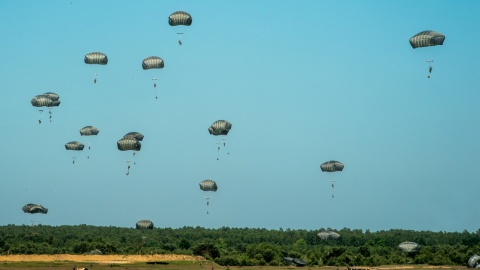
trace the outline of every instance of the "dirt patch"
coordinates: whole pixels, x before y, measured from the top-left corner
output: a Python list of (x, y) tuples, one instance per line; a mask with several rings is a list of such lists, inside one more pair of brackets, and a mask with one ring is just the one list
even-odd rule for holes
[(204, 258), (200, 256), (176, 255), (172, 254), (138, 255), (79, 255), (60, 254), (56, 255), (0, 255), (0, 262), (47, 262), (64, 261), (81, 262), (104, 263), (133, 263), (138, 262), (161, 261), (204, 261)]

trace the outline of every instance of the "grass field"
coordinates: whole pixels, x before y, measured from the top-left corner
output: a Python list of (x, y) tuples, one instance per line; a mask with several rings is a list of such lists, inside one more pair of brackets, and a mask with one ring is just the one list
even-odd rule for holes
[(348, 267), (318, 267), (270, 266), (224, 267), (205, 260), (201, 257), (178, 255), (130, 255), (126, 256), (116, 255), (117, 256), (109, 255), (7, 255), (5, 256), (0, 256), (0, 270), (26, 269), (27, 270), (52, 270), (61, 269), (70, 270), (75, 266), (79, 268), (87, 268), (90, 270), (116, 270), (114, 269), (131, 270), (155, 269), (162, 270), (260, 270), (291, 270), (295, 269), (312, 270), (312, 269), (319, 270), (454, 270), (465, 269), (467, 266), (440, 266), (418, 265), (390, 266), (368, 267), (364, 266)]

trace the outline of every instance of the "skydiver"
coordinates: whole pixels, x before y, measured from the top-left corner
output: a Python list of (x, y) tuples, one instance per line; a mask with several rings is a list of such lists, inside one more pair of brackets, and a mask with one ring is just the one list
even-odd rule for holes
[(95, 77), (94, 80), (94, 84), (96, 84), (97, 79)]
[(154, 83), (154, 88), (156, 88), (156, 83)]
[(431, 73), (433, 68), (431, 67), (433, 66), (429, 66), (429, 73)]
[(180, 39), (178, 42), (180, 47), (183, 43), (181, 42), (182, 41)]
[(42, 123), (40, 119), (38, 121), (40, 125)]

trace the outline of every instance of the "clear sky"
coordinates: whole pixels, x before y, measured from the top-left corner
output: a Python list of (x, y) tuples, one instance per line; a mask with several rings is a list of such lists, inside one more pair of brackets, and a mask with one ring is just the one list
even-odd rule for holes
[[(296, 1), (221, 0), (201, 1), (40, 1), (0, 0), (0, 28), (2, 59), (0, 63), (1, 118), (0, 167), (0, 225), (40, 223), (47, 225), (88, 225), (134, 227), (138, 220), (149, 219), (158, 227), (200, 226), (214, 228), (225, 226), (277, 229), (299, 229), (342, 228), (378, 230), (401, 229), (441, 231), (475, 231), (480, 228), (479, 203), (480, 101), (478, 69), (480, 40), (479, 1)], [(146, 136), (127, 177), (126, 160), (132, 159), (132, 153), (117, 150), (116, 143), (124, 134), (133, 130)], [(408, 39), (423, 30), (436, 30), (446, 35), (444, 46), (412, 49)], [(33, 96), (52, 91), (60, 95), (61, 105), (53, 109), (52, 123), (48, 121), (48, 110), (41, 114), (29, 103)], [(185, 30), (180, 47), (176, 30), (168, 25), (168, 15), (179, 10), (190, 12), (194, 22)], [(226, 138), (226, 147), (217, 152), (218, 138), (209, 134), (207, 128), (218, 119), (229, 120), (234, 125)], [(208, 207), (198, 182), (207, 179), (214, 179), (219, 186)], [(109, 61), (107, 66), (85, 65), (84, 54), (95, 51), (106, 53)], [(78, 154), (74, 165), (64, 144), (74, 139), (92, 147)], [(142, 70), (141, 61), (148, 56), (160, 56), (166, 64), (162, 70)], [(345, 163), (343, 173), (323, 173), (318, 166), (330, 159)], [(38, 203), (50, 209), (47, 215), (22, 213), (21, 207), (27, 203)], [(99, 127), (100, 133), (95, 137), (80, 137), (79, 129), (88, 125)], [(429, 63), (425, 60), (434, 60), (431, 79), (427, 79)], [(150, 80), (157, 77), (157, 100)], [(330, 183), (332, 178), (335, 182), (334, 199)], [(92, 73), (98, 73), (97, 84), (93, 83)]]

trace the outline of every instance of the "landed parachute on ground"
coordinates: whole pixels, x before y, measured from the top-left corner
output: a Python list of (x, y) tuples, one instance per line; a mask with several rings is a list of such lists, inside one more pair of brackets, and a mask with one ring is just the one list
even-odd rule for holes
[(141, 220), (137, 222), (136, 223), (136, 229), (153, 229), (154, 227), (154, 225), (152, 221), (148, 220)]
[[(169, 25), (173, 27), (177, 28), (176, 34), (180, 35), (184, 35), (183, 34), (186, 29), (186, 27), (190, 26), (192, 23), (192, 18), (190, 14), (184, 11), (176, 11), (170, 15), (168, 19), (169, 21)], [(178, 42), (180, 46), (181, 45), (182, 45), (181, 37)]]
[(317, 235), (320, 239), (325, 240), (334, 239), (334, 240), (339, 238), (340, 236), (340, 234), (336, 233), (337, 232), (325, 230), (318, 233)]
[[(101, 52), (92, 52), (87, 54), (86, 54), (84, 58), (84, 62), (87, 64), (102, 65), (107, 65), (108, 61), (108, 59), (107, 55)], [(96, 83), (98, 75), (97, 73), (93, 73), (94, 83)]]
[[(80, 142), (76, 141), (72, 141), (65, 144), (65, 146), (66, 150), (73, 151), (83, 151), (83, 150), (85, 146)], [(72, 163), (75, 164), (76, 155), (74, 154), (72, 154)]]
[(47, 214), (48, 212), (48, 208), (43, 207), (42, 205), (34, 204), (29, 203), (22, 207), (22, 210), (26, 213), (35, 214), (33, 213), (38, 213)]
[[(47, 107), (49, 110), (49, 118), (51, 123), (52, 114), (51, 109), (60, 105), (59, 95), (55, 93), (51, 92), (46, 92), (46, 93), (39, 95), (34, 96), (31, 101), (32, 106), (41, 108), (42, 107)], [(42, 113), (44, 109), (39, 109), (39, 112)], [(39, 121), (38, 119), (40, 125), (42, 122), (40, 118)]]
[[(142, 66), (143, 70), (158, 69), (163, 69), (164, 67), (164, 63), (163, 59), (157, 56), (152, 56), (145, 58), (142, 62)], [(153, 77), (152, 80), (154, 84), (155, 94), (156, 92), (156, 82), (157, 78)], [(158, 98), (157, 94), (156, 96), (156, 100)]]
[(307, 262), (304, 261), (296, 258), (288, 257), (284, 257), (284, 260), (286, 264), (291, 265), (296, 265), (294, 266), (302, 267), (307, 265)]
[(400, 243), (398, 247), (401, 251), (409, 253), (418, 252), (420, 249), (420, 245), (414, 242), (407, 241), (405, 242)]
[[(409, 39), (409, 41), (413, 49), (418, 48), (434, 46), (443, 45), (445, 39), (444, 35), (440, 33), (435, 31), (427, 30), (428, 31), (423, 31), (415, 35)], [(427, 77), (428, 78), (430, 78), (432, 70), (433, 70), (432, 64), (430, 64), (428, 69), (429, 73)], [(426, 60), (427, 63), (431, 63), (434, 61), (432, 60)]]
[(467, 267), (470, 268), (480, 268), (480, 256), (476, 254), (475, 254), (473, 255), (472, 255), (469, 259), (467, 263)]
[[(216, 192), (218, 189), (218, 187), (215, 181), (208, 179), (200, 182), (199, 185), (201, 190), (207, 192)], [(209, 206), (211, 197), (210, 196), (206, 196), (205, 198), (207, 206), (207, 214), (209, 214), (208, 207)]]

